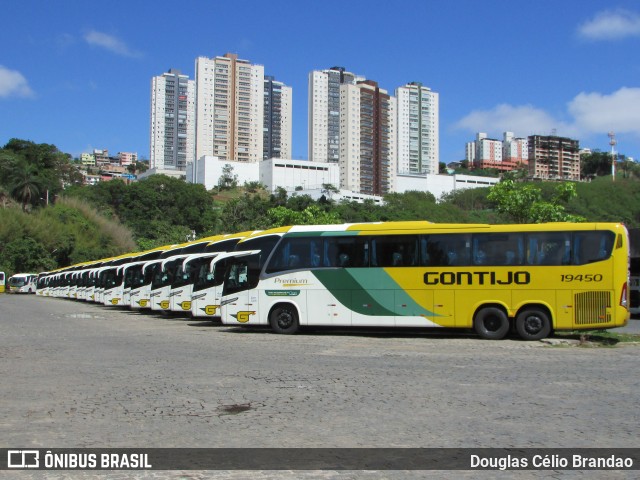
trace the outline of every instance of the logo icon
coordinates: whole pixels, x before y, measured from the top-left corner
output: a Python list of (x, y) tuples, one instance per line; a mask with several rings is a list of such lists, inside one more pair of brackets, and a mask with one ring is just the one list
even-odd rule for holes
[(189, 301), (184, 301), (180, 304), (182, 309), (186, 311), (191, 309), (191, 302)]
[(240, 311), (236, 314), (232, 314), (231, 316), (235, 318), (238, 322), (242, 323), (246, 323), (250, 320), (250, 316), (255, 314), (257, 312), (253, 311)]
[(215, 315), (216, 312), (218, 307), (217, 305), (208, 305), (203, 309), (202, 309), (205, 313), (207, 315)]
[(7, 468), (39, 468), (39, 450), (8, 450), (7, 455)]

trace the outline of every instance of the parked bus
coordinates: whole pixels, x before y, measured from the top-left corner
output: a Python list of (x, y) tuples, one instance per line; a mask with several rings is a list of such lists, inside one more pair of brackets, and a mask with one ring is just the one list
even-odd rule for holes
[(630, 260), (629, 294), (630, 312), (633, 316), (640, 315), (640, 257), (635, 257)]
[(4, 293), (5, 291), (5, 282), (6, 284), (5, 273), (1, 271), (0, 271), (0, 293)]
[(213, 236), (182, 244), (178, 248), (171, 252), (173, 254), (165, 258), (158, 264), (154, 268), (154, 274), (151, 281), (150, 304), (151, 309), (157, 311), (171, 311), (170, 299), (171, 289), (175, 278), (182, 273), (182, 265), (185, 258), (192, 254), (203, 253), (212, 241), (220, 240), (221, 236)]
[(12, 276), (8, 279), (9, 292), (17, 293), (36, 293), (36, 288), (37, 274), (29, 273), (19, 273)]
[(222, 254), (233, 250), (239, 241), (254, 232), (239, 232), (241, 233), (223, 235), (208, 244), (202, 253), (193, 254), (188, 256), (184, 259), (173, 280), (170, 293), (170, 310), (176, 312), (189, 312), (192, 317), (209, 317), (216, 316), (216, 311), (219, 306), (219, 298), (221, 294), (224, 268), (214, 281), (214, 272), (217, 259), (223, 258)]
[(480, 225), (434, 224), (426, 222), (388, 222), (390, 223), (290, 227), (268, 231), (239, 243), (237, 249), (262, 243), (257, 254), (241, 256), (229, 260), (225, 275), (221, 305), (223, 323), (239, 325), (269, 325), (276, 333), (295, 333), (301, 326), (322, 325), (330, 326), (437, 327), (472, 329), (485, 339), (502, 339), (512, 330), (525, 340), (542, 339), (555, 330), (603, 329), (624, 326), (629, 318), (627, 299), (629, 254), (628, 232), (621, 223), (554, 223), (531, 225)]

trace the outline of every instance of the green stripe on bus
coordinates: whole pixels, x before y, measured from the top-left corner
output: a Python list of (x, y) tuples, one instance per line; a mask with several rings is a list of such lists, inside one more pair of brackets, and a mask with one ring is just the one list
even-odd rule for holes
[[(359, 314), (370, 316), (407, 316), (407, 311), (420, 312), (419, 315), (428, 316), (440, 316), (426, 309), (419, 305), (391, 279), (384, 269), (375, 269), (323, 269), (312, 271), (314, 275), (323, 285), (342, 305)], [(394, 300), (394, 308), (390, 309), (383, 305), (373, 296), (368, 291), (382, 290), (391, 291), (398, 295)], [(358, 292), (358, 302), (353, 302), (353, 291)], [(400, 307), (399, 304), (409, 305), (413, 308)], [(409, 316), (415, 316), (415, 313)]]

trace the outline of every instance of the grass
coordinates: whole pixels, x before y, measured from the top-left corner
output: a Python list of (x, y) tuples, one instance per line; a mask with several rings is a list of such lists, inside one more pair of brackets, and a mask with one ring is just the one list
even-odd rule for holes
[(586, 331), (566, 331), (556, 332), (555, 336), (559, 338), (578, 340), (580, 341), (580, 345), (588, 346), (616, 346), (619, 344), (628, 344), (632, 345), (636, 344), (640, 347), (640, 334), (628, 333), (618, 333), (606, 330), (588, 330)]

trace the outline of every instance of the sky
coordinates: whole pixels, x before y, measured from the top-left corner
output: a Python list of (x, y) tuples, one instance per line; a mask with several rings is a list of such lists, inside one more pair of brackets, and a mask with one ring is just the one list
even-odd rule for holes
[(466, 142), (472, 141), (478, 131), (500, 140), (504, 131), (512, 131), (519, 137), (554, 134), (579, 139), (581, 147), (610, 152), (608, 132), (615, 132), (616, 152), (640, 160), (640, 1), (631, 0), (420, 0), (411, 3), (389, 0), (204, 1), (126, 0), (43, 2), (39, 0), (4, 0), (2, 8), (3, 19), (0, 31), (0, 147), (13, 138), (51, 144), (76, 157), (95, 148), (118, 152), (137, 152), (140, 158), (149, 158), (151, 78), (174, 68), (194, 79), (195, 59), (199, 56), (215, 57), (230, 52), (253, 63), (264, 65), (265, 73), (293, 88), (293, 159), (308, 159), (308, 73), (337, 66), (375, 81), (390, 93), (408, 82), (420, 82), (440, 95), (440, 162), (464, 160)]

